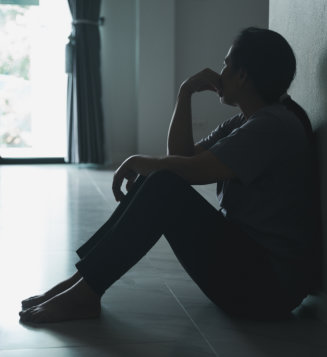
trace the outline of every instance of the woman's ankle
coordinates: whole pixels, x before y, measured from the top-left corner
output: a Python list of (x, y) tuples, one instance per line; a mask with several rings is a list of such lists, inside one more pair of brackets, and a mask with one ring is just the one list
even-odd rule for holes
[(86, 279), (82, 278), (77, 283), (83, 292), (85, 292), (85, 297), (97, 302), (100, 302), (102, 296), (97, 293), (85, 280)]

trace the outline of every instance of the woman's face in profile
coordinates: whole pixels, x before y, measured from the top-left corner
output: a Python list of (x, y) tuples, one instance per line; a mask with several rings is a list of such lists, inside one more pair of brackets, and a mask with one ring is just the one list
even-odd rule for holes
[(232, 46), (228, 52), (223, 63), (223, 66), (220, 73), (221, 77), (221, 91), (219, 92), (220, 98), (220, 102), (228, 105), (237, 106), (236, 102), (237, 98), (238, 80), (237, 72), (234, 71), (231, 64), (231, 60), (230, 55), (232, 50)]

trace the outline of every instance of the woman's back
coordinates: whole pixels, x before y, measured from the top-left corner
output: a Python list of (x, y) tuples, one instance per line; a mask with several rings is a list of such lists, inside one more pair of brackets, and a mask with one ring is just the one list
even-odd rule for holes
[[(274, 265), (280, 272), (281, 279), (288, 284), (295, 283), (296, 278), (301, 274), (310, 254), (312, 254), (313, 236), (316, 226), (314, 211), (314, 177), (312, 168), (313, 158), (312, 147), (304, 128), (298, 118), (283, 105), (279, 103), (261, 109), (246, 120), (244, 116), (240, 115), (219, 126), (210, 136), (200, 142), (203, 147), (209, 150), (233, 170), (237, 174), (237, 179), (226, 180), (218, 184), (218, 195), (223, 212), (226, 218), (240, 226), (247, 234), (268, 249), (274, 261)], [(229, 134), (222, 138), (221, 131)]]

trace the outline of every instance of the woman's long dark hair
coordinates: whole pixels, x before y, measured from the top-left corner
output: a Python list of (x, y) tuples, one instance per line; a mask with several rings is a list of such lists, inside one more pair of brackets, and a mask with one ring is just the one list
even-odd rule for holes
[[(234, 69), (243, 69), (251, 79), (255, 88), (264, 101), (270, 104), (279, 102), (281, 96), (286, 93), (295, 75), (296, 69), (296, 59), (293, 51), (286, 39), (276, 32), (271, 30), (253, 27), (249, 27), (241, 31), (234, 41), (231, 53), (231, 64)], [(286, 108), (294, 113), (302, 123), (310, 141), (314, 140), (311, 123), (305, 110), (288, 96), (282, 101)]]
[(283, 98), (282, 102), (288, 110), (292, 111), (299, 119), (302, 123), (305, 129), (308, 138), (310, 142), (310, 144), (313, 144), (314, 138), (314, 134), (313, 132), (311, 123), (309, 118), (306, 112), (298, 103), (291, 99), (291, 97), (288, 97), (284, 99)]

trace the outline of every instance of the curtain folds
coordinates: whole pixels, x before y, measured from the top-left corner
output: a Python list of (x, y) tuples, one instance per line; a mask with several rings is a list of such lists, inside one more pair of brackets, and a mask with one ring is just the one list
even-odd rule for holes
[(72, 32), (69, 38), (69, 42), (66, 47), (66, 71), (68, 75), (67, 102), (68, 142), (68, 151), (66, 161), (72, 163), (93, 163), (104, 164), (103, 125), (103, 117), (101, 95), (100, 62), (100, 43), (99, 20), (101, 0), (68, 0), (69, 5), (73, 20)]

